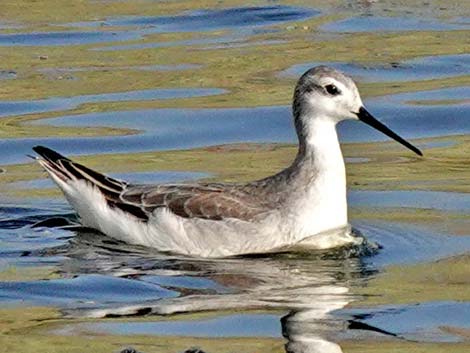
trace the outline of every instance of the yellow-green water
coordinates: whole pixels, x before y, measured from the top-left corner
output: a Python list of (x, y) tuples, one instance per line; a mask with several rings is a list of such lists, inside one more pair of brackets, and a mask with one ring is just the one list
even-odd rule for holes
[[(294, 352), (467, 352), (470, 348), (470, 251), (468, 181), (470, 74), (469, 6), (467, 2), (419, 1), (374, 2), (370, 1), (291, 1), (247, 3), (235, 1), (29, 1), (5, 1), (0, 14), (0, 204), (0, 352), (118, 352), (130, 345), (141, 352), (181, 352), (196, 346), (207, 352), (284, 352), (286, 348)], [(345, 251), (206, 261), (180, 258), (118, 243), (86, 230), (57, 227), (32, 227), (34, 223), (59, 216), (73, 220), (72, 211), (38, 166), (25, 156), (36, 143), (51, 146), (98, 170), (145, 181), (204, 179), (242, 182), (266, 176), (286, 166), (295, 155), (295, 139), (290, 126), (289, 104), (299, 68), (328, 62), (354, 74), (366, 104), (376, 116), (425, 150), (422, 159), (356, 123), (339, 127), (347, 166), (351, 225), (384, 248), (373, 256)]]

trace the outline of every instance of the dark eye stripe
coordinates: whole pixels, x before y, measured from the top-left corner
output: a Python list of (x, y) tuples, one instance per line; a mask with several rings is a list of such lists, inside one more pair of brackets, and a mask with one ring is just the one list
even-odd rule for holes
[(331, 95), (339, 95), (341, 92), (335, 85), (331, 84), (329, 84), (324, 87), (327, 93)]

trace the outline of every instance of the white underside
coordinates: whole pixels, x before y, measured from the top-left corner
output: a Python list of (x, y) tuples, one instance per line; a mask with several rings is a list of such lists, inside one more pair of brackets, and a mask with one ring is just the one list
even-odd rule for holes
[[(196, 218), (184, 218), (174, 214), (166, 208), (157, 209), (151, 216), (148, 222), (144, 222), (129, 214), (119, 209), (109, 207), (101, 193), (95, 188), (83, 181), (70, 181), (66, 183), (54, 177), (56, 182), (63, 191), (67, 199), (77, 212), (83, 225), (96, 229), (113, 238), (129, 243), (152, 247), (162, 251), (202, 257), (223, 257), (243, 254), (264, 253), (284, 251), (292, 249), (297, 246), (319, 249), (341, 246), (355, 240), (349, 233), (349, 229), (344, 227), (333, 229), (329, 232), (321, 227), (330, 226), (324, 222), (316, 222), (320, 225), (315, 229), (306, 229), (304, 225), (298, 225), (298, 215), (292, 214), (283, 214), (279, 211), (274, 211), (261, 219), (253, 222), (248, 222), (235, 219), (227, 219), (219, 221), (215, 221)], [(313, 220), (322, 220), (314, 215), (310, 215)], [(307, 228), (312, 227), (307, 224)]]

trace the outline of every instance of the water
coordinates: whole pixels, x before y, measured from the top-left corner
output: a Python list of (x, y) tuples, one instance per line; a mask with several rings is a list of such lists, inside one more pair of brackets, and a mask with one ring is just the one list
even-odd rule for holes
[(0, 117), (4, 116), (19, 115), (38, 113), (67, 110), (71, 110), (83, 104), (90, 103), (124, 101), (147, 100), (182, 98), (221, 94), (226, 91), (219, 89), (187, 88), (189, 89), (155, 89), (130, 91), (92, 95), (79, 95), (72, 97), (52, 97), (47, 99), (27, 101), (6, 101), (0, 102), (0, 108), (1, 110)]
[[(365, 323), (389, 332), (393, 332), (398, 336), (407, 340), (418, 340), (428, 342), (460, 342), (464, 339), (446, 332), (445, 327), (457, 327), (463, 325), (468, 325), (468, 317), (470, 314), (470, 308), (469, 303), (449, 302), (444, 301), (442, 302), (433, 302), (425, 303), (420, 305), (416, 304), (398, 306), (385, 306), (376, 308), (372, 310), (358, 313), (361, 317), (365, 317)], [(354, 314), (356, 310), (351, 310), (350, 313)]]
[(0, 71), (0, 80), (6, 80), (15, 79), (17, 77), (17, 73), (13, 70), (4, 70)]
[(181, 40), (162, 42), (148, 42), (133, 44), (112, 45), (108, 45), (103, 47), (98, 47), (90, 50), (97, 51), (123, 51), (139, 49), (147, 49), (160, 48), (180, 46), (199, 45), (213, 45), (222, 44), (227, 45), (228, 42), (232, 46), (239, 44), (243, 44), (243, 41), (246, 40), (245, 31), (242, 30), (236, 34), (230, 34), (225, 36), (204, 38), (197, 37), (197, 38), (186, 40)]
[(202, 32), (216, 29), (233, 28), (238, 30), (245, 27), (258, 27), (294, 21), (303, 20), (319, 14), (319, 12), (312, 9), (277, 5), (278, 6), (246, 7), (230, 8), (217, 10), (213, 9), (207, 10), (199, 10), (188, 13), (175, 16), (137, 17), (132, 17), (117, 19), (110, 19), (106, 22), (111, 25), (128, 26), (139, 26), (152, 27), (154, 31), (163, 32)]
[[(266, 257), (212, 260), (195, 260), (160, 254), (149, 249), (123, 244), (88, 230), (72, 229), (65, 231), (37, 227), (34, 232), (62, 233), (50, 247), (30, 249), (28, 254), (9, 243), (11, 236), (3, 229), (0, 234), (1, 240), (8, 250), (2, 250), (2, 259), (9, 253), (10, 259), (21, 253), (20, 265), (44, 266), (44, 258), (48, 267), (53, 264), (62, 278), (45, 281), (5, 282), (0, 283), (0, 297), (4, 305), (22, 304), (60, 307), (67, 318), (132, 317), (122, 322), (74, 323), (72, 318), (51, 332), (55, 335), (68, 335), (74, 332), (97, 332), (101, 334), (197, 337), (281, 337), (281, 328), (290, 345), (295, 345), (304, 339), (328, 337), (337, 330), (342, 320), (366, 314), (362, 323), (420, 341), (428, 341), (432, 332), (439, 330), (436, 321), (429, 320), (429, 313), (437, 305), (437, 310), (445, 310), (434, 303), (426, 310), (405, 309), (412, 318), (405, 327), (402, 323), (404, 313), (401, 307), (389, 306), (390, 309), (340, 310), (334, 317), (330, 313), (355, 300), (352, 289), (385, 266), (433, 261), (470, 251), (470, 237), (453, 237), (432, 233), (426, 229), (387, 223), (356, 222), (356, 227), (384, 247), (378, 255), (362, 258), (352, 257), (339, 253), (335, 255), (324, 253), (282, 255)], [(156, 319), (143, 322), (138, 319), (143, 315), (153, 314), (197, 313), (203, 311), (213, 312), (209, 317), (205, 316), (166, 322)], [(468, 308), (456, 302), (450, 307), (460, 315), (453, 315), (443, 323), (462, 327), (468, 325), (467, 316), (461, 313)], [(433, 341), (445, 342), (459, 339), (454, 334), (433, 335)], [(29, 238), (32, 230), (27, 226), (24, 236)], [(45, 210), (34, 210), (33, 214), (44, 213), (51, 217)], [(16, 232), (15, 237), (21, 237), (22, 232)], [(269, 314), (269, 310), (276, 310), (277, 314)], [(341, 331), (345, 336), (354, 334), (346, 332)], [(18, 225), (25, 224), (17, 219)]]
[[(92, 138), (88, 137), (11, 139), (0, 141), (0, 146), (7, 154), (0, 156), (0, 163), (6, 164), (26, 161), (32, 147), (36, 145), (47, 145), (68, 154), (114, 153), (151, 151), (156, 148), (165, 149), (190, 148), (227, 143), (248, 142), (280, 142), (295, 143), (296, 137), (292, 127), (291, 108), (287, 106), (269, 107), (217, 109), (158, 109), (121, 112), (111, 112), (69, 115), (61, 117), (41, 120), (34, 124), (73, 127), (102, 126), (127, 129), (138, 129), (138, 133), (133, 135)], [(366, 105), (371, 113), (405, 138), (415, 138), (457, 135), (470, 131), (466, 123), (469, 100), (460, 104), (431, 104), (417, 105), (412, 101), (420, 101), (432, 103), (432, 99), (446, 99), (457, 97), (463, 100), (470, 99), (469, 86), (412, 93), (407, 93), (366, 100)], [(340, 124), (338, 130), (342, 142), (385, 141), (387, 137), (365, 125), (347, 121)], [(152, 91), (146, 98), (151, 100)]]
[(68, 32), (48, 32), (44, 33), (40, 32), (34, 33), (24, 33), (4, 34), (0, 34), (0, 46), (14, 47), (29, 46), (50, 46), (75, 45), (115, 41), (136, 39), (140, 37), (138, 34), (123, 32), (92, 32), (70, 31)]
[[(109, 276), (91, 275), (85, 275), (73, 279), (20, 282), (12, 282), (2, 284), (2, 300), (5, 305), (17, 304), (24, 303), (28, 305), (58, 305), (66, 307), (69, 306), (76, 308), (78, 303), (83, 303), (84, 306), (93, 304), (98, 306), (140, 300), (144, 301), (154, 299), (157, 297), (164, 298), (178, 295), (177, 293), (167, 290), (156, 285), (150, 285)], [(57, 293), (51, 298), (50, 294), (51, 292)]]
[(381, 207), (390, 207), (413, 208), (434, 209), (446, 211), (470, 211), (470, 199), (466, 193), (446, 192), (418, 191), (365, 191), (351, 191), (349, 194), (349, 201), (357, 205), (362, 206), (373, 205)]
[(202, 320), (197, 320), (197, 322), (186, 321), (180, 322), (152, 322), (146, 323), (110, 324), (97, 324), (86, 327), (86, 329), (96, 330), (97, 332), (114, 333), (127, 335), (138, 334), (150, 335), (158, 333), (158, 335), (166, 336), (170, 336), (211, 337), (281, 337), (281, 332), (280, 317), (275, 315), (253, 315), (245, 314), (243, 315), (232, 315)]
[[(466, 236), (459, 237), (451, 236), (438, 231), (432, 231), (428, 229), (401, 224), (388, 224), (379, 221), (375, 222), (370, 222), (359, 221), (354, 223), (369, 240), (374, 241), (383, 246), (383, 250), (373, 257), (363, 260), (367, 264), (371, 264), (378, 267), (387, 265), (408, 264), (427, 262), (448, 257), (466, 253), (470, 248), (470, 237)], [(350, 203), (354, 207), (355, 203)]]
[(470, 71), (470, 55), (465, 54), (459, 55), (447, 55), (426, 57), (400, 62), (395, 62), (385, 65), (335, 62), (331, 63), (323, 62), (314, 62), (305, 64), (295, 65), (281, 73), (281, 76), (285, 76), (298, 77), (310, 68), (319, 65), (328, 65), (347, 73), (361, 82), (401, 82), (421, 80), (427, 80), (464, 75)]
[[(388, 352), (392, 351), (461, 352), (469, 351), (468, 259), (470, 240), (468, 229), (469, 198), (466, 193), (467, 160), (466, 156), (470, 94), (468, 82), (469, 57), (465, 50), (468, 19), (463, 2), (456, 8), (431, 1), (425, 5), (428, 16), (418, 17), (412, 5), (393, 4), (391, 12), (375, 1), (336, 7), (326, 4), (313, 8), (268, 3), (253, 7), (219, 6), (201, 9), (191, 2), (170, 3), (158, 13), (159, 2), (143, 2), (137, 10), (131, 0), (112, 1), (113, 12), (96, 2), (84, 12), (57, 11), (49, 27), (41, 27), (51, 10), (37, 18), (32, 10), (21, 18), (3, 9), (9, 18), (0, 18), (0, 50), (5, 53), (0, 72), (0, 151), (0, 339), (9, 351), (22, 351), (28, 345), (39, 351), (50, 351), (59, 346), (71, 351), (81, 351), (88, 343), (94, 352), (117, 352), (129, 345), (144, 353), (159, 349), (166, 352), (181, 352), (195, 346), (209, 352)], [(294, 79), (311, 66), (326, 63), (349, 73), (368, 89), (388, 87), (382, 96), (364, 98), (368, 111), (402, 135), (424, 148), (425, 159), (415, 159), (398, 146), (385, 150), (380, 143), (364, 147), (346, 144), (349, 179), (358, 182), (360, 191), (353, 182), (348, 195), (352, 227), (369, 240), (368, 245), (325, 251), (315, 251), (215, 259), (187, 258), (119, 242), (80, 225), (72, 209), (59, 194), (53, 194), (54, 184), (36, 167), (14, 163), (30, 163), (31, 146), (44, 144), (68, 155), (81, 155), (112, 176), (137, 183), (179, 182), (210, 178), (251, 179), (288, 160), (275, 154), (279, 144), (295, 143), (289, 101)], [(339, 125), (340, 140), (347, 143), (389, 140), (358, 121)], [(82, 133), (100, 127), (123, 129), (119, 135), (88, 137)], [(73, 128), (76, 134), (59, 134), (49, 126)], [(91, 93), (65, 96), (62, 92), (85, 91)], [(341, 20), (328, 21), (330, 13), (341, 15)], [(110, 86), (108, 73), (126, 73), (116, 75)], [(402, 190), (400, 185), (416, 186), (416, 190)], [(48, 59), (30, 62), (42, 54)], [(38, 127), (51, 133), (34, 133)], [(236, 143), (235, 147), (210, 147)], [(245, 143), (268, 143), (262, 146)]]
[[(162, 42), (155, 42), (132, 44), (116, 45), (94, 48), (98, 51), (113, 51), (195, 45), (209, 45), (207, 49), (216, 49), (229, 47), (246, 46), (246, 42), (240, 44), (252, 35), (272, 30), (263, 28), (299, 20), (303, 20), (317, 16), (320, 12), (313, 9), (279, 5), (275, 6), (251, 7), (243, 7), (215, 10), (200, 10), (176, 16), (130, 17), (112, 19), (106, 20), (106, 25), (131, 27), (144, 34), (176, 32), (180, 33), (197, 31), (201, 33), (217, 30), (230, 30), (228, 35), (217, 37), (203, 38), (197, 37), (192, 39)], [(76, 23), (71, 25), (82, 27), (96, 27), (98, 23)], [(273, 43), (273, 41), (260, 41), (259, 44)]]
[[(161, 171), (159, 172), (151, 172), (129, 173), (110, 173), (109, 175), (114, 178), (121, 180), (130, 180), (136, 184), (165, 183), (169, 183), (177, 181), (187, 182), (190, 181), (209, 177), (209, 174), (200, 172), (188, 172), (166, 171)], [(55, 186), (54, 182), (49, 178), (45, 179), (37, 179), (28, 181), (12, 183), (11, 187), (23, 189), (43, 189), (50, 188)]]
[[(258, 28), (293, 21), (307, 19), (320, 13), (312, 9), (277, 5), (279, 6), (249, 7), (242, 7), (217, 10), (200, 10), (174, 16), (161, 16), (149, 17), (145, 16), (116, 18), (110, 18), (105, 21), (93, 22), (68, 23), (68, 26), (79, 28), (93, 28), (93, 31), (36, 32), (0, 34), (0, 46), (16, 47), (25, 46), (52, 46), (73, 45), (118, 42), (141, 39), (147, 35), (158, 33), (187, 32), (203, 32), (224, 29), (248, 30), (247, 34), (252, 33)], [(108, 30), (106, 26), (125, 27), (127, 30)], [(102, 31), (95, 31), (100, 27)]]
[(436, 19), (422, 19), (414, 17), (385, 17), (377, 16), (363, 15), (329, 23), (321, 27), (323, 30), (333, 32), (369, 32), (373, 31), (388, 32), (411, 31), (436, 31), (455, 30), (468, 29), (468, 24), (462, 23), (443, 22)]
[(177, 64), (175, 65), (146, 65), (115, 67), (110, 66), (90, 67), (74, 67), (52, 68), (42, 68), (37, 71), (55, 78), (57, 78), (65, 74), (71, 74), (77, 72), (104, 71), (122, 71), (126, 70), (145, 71), (176, 71), (196, 69), (201, 67), (200, 65), (192, 64)]

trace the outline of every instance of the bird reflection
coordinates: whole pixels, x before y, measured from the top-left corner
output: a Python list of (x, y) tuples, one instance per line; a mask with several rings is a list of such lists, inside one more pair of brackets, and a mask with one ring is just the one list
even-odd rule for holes
[(264, 256), (218, 259), (199, 259), (178, 257), (148, 249), (118, 242), (91, 230), (81, 228), (76, 231), (77, 235), (61, 246), (48, 250), (48, 254), (65, 256), (59, 268), (65, 278), (89, 273), (109, 275), (144, 281), (150, 276), (188, 276), (195, 279), (204, 278), (214, 284), (205, 288), (169, 288), (180, 292), (180, 296), (172, 298), (159, 298), (152, 302), (138, 302), (115, 306), (93, 307), (67, 310), (65, 314), (72, 317), (90, 317), (97, 318), (148, 314), (161, 315), (235, 309), (239, 311), (258, 310), (285, 310), (288, 314), (281, 319), (282, 334), (286, 339), (286, 353), (335, 353), (342, 352), (341, 346), (331, 341), (339, 331), (344, 330), (345, 320), (332, 315), (333, 311), (343, 308), (355, 298), (350, 289), (366, 279), (369, 271), (361, 262), (360, 255), (363, 249), (351, 248), (330, 252), (293, 253)]

